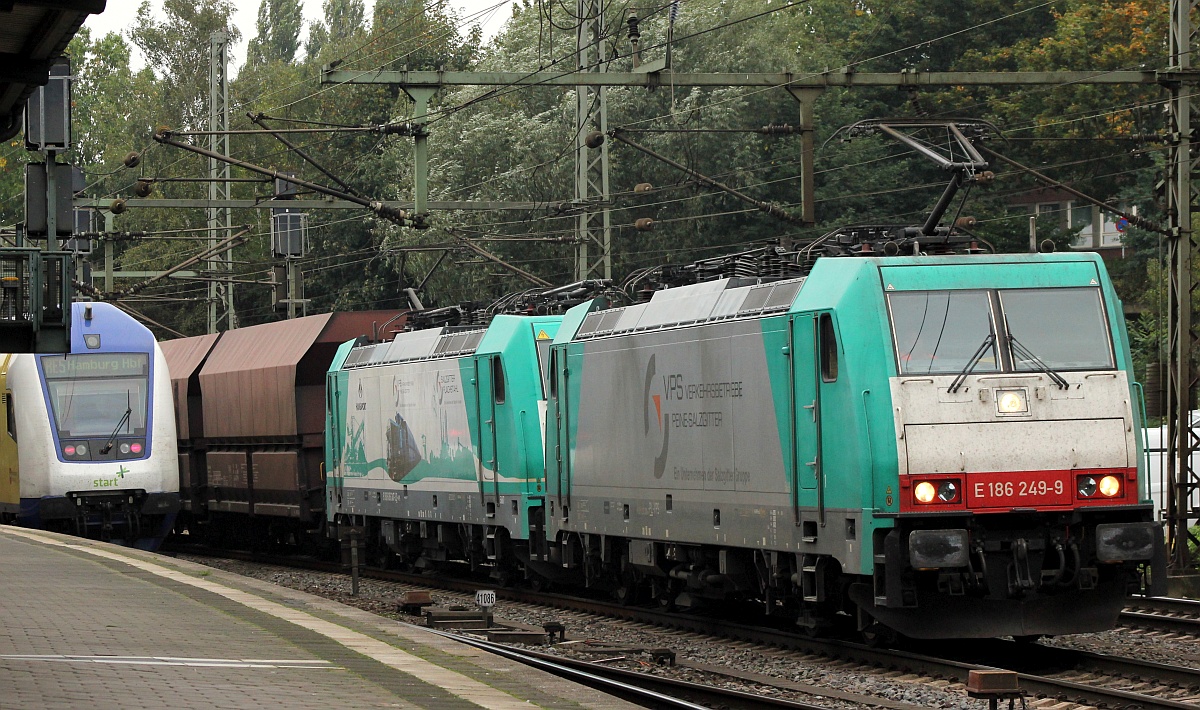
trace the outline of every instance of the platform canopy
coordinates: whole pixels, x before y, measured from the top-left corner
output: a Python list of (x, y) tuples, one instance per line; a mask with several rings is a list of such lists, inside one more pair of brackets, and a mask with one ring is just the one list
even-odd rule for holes
[(26, 101), (36, 88), (46, 83), (51, 65), (62, 54), (77, 31), (90, 14), (97, 14), (105, 10), (106, 0), (0, 0), (0, 140), (9, 140), (21, 130), (23, 112)]

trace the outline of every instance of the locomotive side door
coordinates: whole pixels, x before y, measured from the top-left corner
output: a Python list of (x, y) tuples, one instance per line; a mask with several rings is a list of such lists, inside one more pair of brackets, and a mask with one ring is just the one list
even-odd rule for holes
[(497, 426), (498, 404), (503, 404), (505, 400), (505, 383), (502, 362), (498, 354), (476, 357), (476, 365), (478, 418), (480, 430), (479, 471), (480, 491), (488, 516), (493, 518), (499, 505), (499, 460), (497, 442)]
[(801, 509), (818, 509), (818, 519), (823, 519), (822, 495), (821, 484), (822, 480), (821, 413), (820, 403), (821, 393), (819, 315), (810, 313), (795, 315), (791, 321), (790, 335), (791, 371), (792, 449), (792, 480), (794, 519), (798, 526), (801, 522)]
[(569, 426), (568, 422), (569, 410), (567, 379), (567, 346), (550, 346), (549, 377), (547, 392), (547, 415), (545, 431), (546, 441), (546, 491), (554, 493), (559, 510), (570, 505), (570, 467)]
[(345, 445), (346, 425), (343, 414), (345, 410), (342, 401), (342, 394), (339, 382), (339, 373), (335, 372), (326, 374), (327, 384), (326, 388), (327, 426), (326, 436), (328, 463), (328, 468), (325, 472), (327, 486), (331, 489), (327, 503), (330, 509), (341, 502), (344, 482), (343, 455)]

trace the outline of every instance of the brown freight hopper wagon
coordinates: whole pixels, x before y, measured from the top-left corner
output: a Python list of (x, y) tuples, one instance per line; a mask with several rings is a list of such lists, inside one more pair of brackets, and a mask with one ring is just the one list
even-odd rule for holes
[(179, 443), (182, 509), (176, 529), (197, 540), (231, 547), (251, 541), (303, 547), (324, 537), (324, 375), (339, 345), (359, 337), (373, 337), (382, 323), (392, 332), (404, 324), (394, 310), (322, 314), (161, 343), (171, 374)]

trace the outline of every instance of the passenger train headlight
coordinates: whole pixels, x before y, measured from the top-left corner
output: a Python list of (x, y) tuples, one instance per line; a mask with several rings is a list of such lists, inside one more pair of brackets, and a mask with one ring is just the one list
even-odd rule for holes
[(119, 448), (120, 449), (120, 453), (125, 454), (129, 454), (131, 450), (131, 446), (127, 443), (122, 443)]
[(1018, 390), (999, 390), (996, 394), (997, 411), (1001, 414), (1012, 414), (1028, 412), (1028, 403), (1026, 393), (1022, 388)]
[(915, 486), (914, 491), (914, 497), (918, 502), (927, 504), (932, 502), (937, 494), (937, 490), (933, 483), (926, 481), (922, 481)]
[(75, 453), (79, 456), (86, 456), (88, 453), (88, 449), (86, 444), (78, 444), (75, 448)]
[(1100, 493), (1106, 497), (1112, 498), (1118, 496), (1121, 491), (1121, 483), (1118, 477), (1110, 475), (1106, 475), (1100, 480), (1099, 487)]

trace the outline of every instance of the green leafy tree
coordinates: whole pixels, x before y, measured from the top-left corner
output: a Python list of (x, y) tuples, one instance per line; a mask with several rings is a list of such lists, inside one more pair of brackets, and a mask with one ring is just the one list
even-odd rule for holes
[(302, 6), (300, 0), (261, 0), (256, 21), (256, 36), (249, 41), (247, 52), (247, 64), (263, 64), (271, 62), (292, 63), (300, 46), (300, 35), (303, 23)]
[(241, 39), (240, 31), (232, 23), (233, 3), (228, 0), (162, 0), (163, 21), (155, 19), (149, 0), (143, 0), (130, 33), (132, 42), (142, 51), (147, 64), (155, 73), (163, 109), (176, 113), (177, 121), (172, 127), (181, 129), (202, 127), (206, 120), (209, 83), (208, 68), (210, 64), (210, 35), (219, 31), (226, 33), (232, 45)]
[[(821, 152), (818, 179), (818, 229), (800, 230), (722, 192), (703, 187), (675, 168), (619, 143), (610, 143), (613, 213), (614, 274), (619, 278), (637, 269), (669, 261), (687, 261), (753, 246), (758, 240), (811, 237), (843, 221), (908, 220), (941, 192), (944, 181), (912, 193), (894, 190), (907, 168), (904, 160), (884, 160), (897, 151), (881, 141), (868, 139), (844, 145), (834, 141)], [(553, 205), (570, 204), (574, 176), (575, 98), (572, 90), (534, 88), (467, 88), (447, 94), (431, 127), (433, 192), (445, 199), (538, 201)], [(658, 90), (608, 89), (609, 125), (635, 129), (631, 139), (713, 178), (799, 215), (799, 140), (793, 137), (766, 137), (753, 132), (768, 123), (795, 123), (799, 108), (784, 90), (696, 89), (663, 85)], [(753, 22), (737, 22), (754, 14), (782, 7), (765, 1), (732, 4), (699, 0), (685, 4), (675, 23), (672, 62), (676, 72), (749, 72), (836, 66), (848, 62), (842, 38), (862, 17), (840, 2), (822, 2), (786, 8)], [(396, 238), (443, 244), (471, 238), (505, 259), (555, 284), (573, 278), (575, 213), (551, 209), (526, 214), (474, 212), (435, 216), (435, 227), (421, 236)], [(548, 31), (552, 25), (534, 8), (520, 7), (479, 65), (480, 71), (550, 71), (573, 66), (574, 33)], [(486, 268), (443, 270), (432, 278), (429, 296), (445, 301), (475, 299), (529, 286), (521, 279), (489, 264)], [(831, 90), (818, 99), (819, 144), (870, 109), (857, 95)], [(615, 13), (602, 23), (610, 37), (603, 44), (614, 72), (631, 69), (624, 15)], [(640, 18), (645, 61), (660, 58), (670, 19), (664, 12)], [(411, 178), (407, 145), (397, 144), (395, 174), (401, 190)], [(657, 221), (653, 232), (638, 231), (633, 224), (644, 216)], [(439, 253), (410, 257), (410, 263), (432, 264)], [(651, 183), (651, 192), (634, 192), (635, 184)]]
[(348, 45), (365, 32), (365, 8), (362, 0), (326, 0), (322, 3), (323, 15), (323, 22), (315, 22), (310, 26), (308, 39), (305, 47), (308, 57), (318, 57), (327, 46), (343, 52), (351, 49)]

